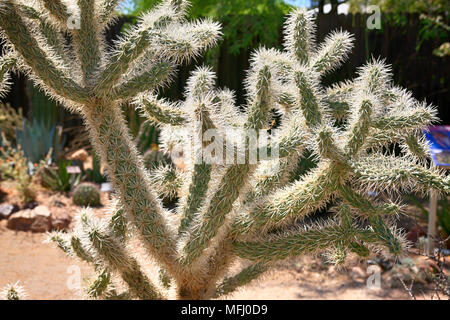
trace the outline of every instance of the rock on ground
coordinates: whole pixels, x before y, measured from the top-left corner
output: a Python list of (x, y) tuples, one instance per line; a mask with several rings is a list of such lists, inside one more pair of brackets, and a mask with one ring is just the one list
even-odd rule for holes
[(49, 210), (46, 206), (40, 205), (33, 209), (28, 209), (17, 212), (13, 214), (9, 217), (7, 227), (10, 229), (22, 231), (43, 232), (50, 231), (52, 227), (51, 214)]
[(16, 205), (12, 204), (1, 204), (0, 207), (0, 220), (4, 219), (8, 219), (10, 215), (18, 211), (19, 209), (20, 208)]

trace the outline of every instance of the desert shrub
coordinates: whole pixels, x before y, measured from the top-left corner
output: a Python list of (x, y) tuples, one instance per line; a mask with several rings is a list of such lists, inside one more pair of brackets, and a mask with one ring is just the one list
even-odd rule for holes
[(42, 164), (31, 164), (25, 156), (19, 145), (18, 148), (12, 148), (8, 142), (4, 147), (0, 148), (0, 176), (1, 180), (13, 180), (15, 183), (15, 187), (19, 194), (21, 201), (26, 204), (35, 200), (36, 199), (38, 187), (36, 179), (37, 177), (36, 173), (40, 170)]

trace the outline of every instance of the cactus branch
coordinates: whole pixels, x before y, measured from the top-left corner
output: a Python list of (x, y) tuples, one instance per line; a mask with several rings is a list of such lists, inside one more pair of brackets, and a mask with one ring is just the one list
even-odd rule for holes
[(109, 106), (97, 105), (85, 113), (87, 125), (91, 128), (92, 140), (107, 167), (109, 175), (126, 211), (132, 218), (133, 222), (141, 234), (150, 252), (169, 269), (174, 267), (174, 260), (175, 240), (174, 235), (168, 227), (168, 222), (161, 204), (151, 188), (151, 184), (144, 170), (142, 162), (136, 151), (126, 127), (118, 106)]

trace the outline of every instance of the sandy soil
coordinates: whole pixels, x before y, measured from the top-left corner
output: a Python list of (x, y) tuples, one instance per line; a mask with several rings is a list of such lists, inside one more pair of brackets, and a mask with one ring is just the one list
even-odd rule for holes
[[(43, 242), (45, 236), (41, 234), (35, 234), (27, 232), (15, 232), (5, 228), (5, 221), (0, 221), (0, 287), (18, 280), (28, 289), (29, 299), (78, 299), (77, 292), (69, 289), (74, 273), (78, 267), (83, 277), (89, 276), (93, 270), (86, 264), (68, 258), (59, 250)], [(277, 269), (269, 274), (261, 281), (252, 284), (228, 298), (253, 300), (266, 299), (408, 299), (408, 295), (402, 289), (395, 289), (385, 288), (382, 281), (382, 289), (367, 289), (366, 280), (362, 277), (354, 278), (349, 271), (337, 271), (332, 268), (323, 268), (316, 261), (310, 260), (308, 261), (299, 261)]]

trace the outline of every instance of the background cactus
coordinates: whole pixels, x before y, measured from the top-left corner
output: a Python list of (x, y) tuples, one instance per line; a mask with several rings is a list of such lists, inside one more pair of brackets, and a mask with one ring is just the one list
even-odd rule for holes
[(92, 207), (99, 206), (101, 202), (100, 201), (100, 191), (98, 187), (92, 183), (87, 182), (79, 184), (74, 190), (72, 198), (74, 203), (79, 206), (85, 207), (89, 206)]
[[(86, 209), (80, 212), (73, 234), (52, 233), (51, 239), (68, 254), (93, 264), (98, 272), (98, 277), (87, 291), (92, 298), (193, 299), (217, 298), (230, 293), (260, 276), (277, 261), (291, 257), (326, 250), (335, 263), (343, 263), (348, 252), (366, 257), (370, 251), (385, 248), (394, 255), (402, 255), (407, 245), (401, 234), (389, 221), (402, 210), (401, 204), (367, 196), (367, 191), (426, 191), (432, 188), (443, 193), (449, 193), (449, 179), (436, 169), (427, 165), (428, 151), (420, 130), (436, 120), (435, 109), (417, 101), (407, 92), (392, 84), (390, 70), (383, 62), (374, 60), (359, 70), (356, 79), (326, 89), (320, 85), (321, 77), (342, 64), (352, 48), (352, 36), (345, 32), (334, 32), (319, 46), (315, 44), (312, 13), (300, 9), (292, 12), (286, 24), (285, 51), (261, 49), (253, 54), (246, 84), (248, 95), (244, 113), (236, 106), (231, 92), (214, 88), (214, 74), (205, 67), (194, 72), (187, 86), (185, 101), (175, 104), (157, 98), (157, 89), (169, 81), (177, 65), (215, 44), (220, 35), (219, 26), (211, 21), (186, 22), (184, 18), (187, 1), (168, 0), (146, 15), (111, 48), (106, 47), (101, 35), (113, 17), (118, 0), (40, 0), (31, 4), (16, 0), (0, 0), (0, 23), (7, 48), (0, 62), (1, 74), (6, 88), (8, 70), (25, 72), (47, 93), (71, 110), (78, 112), (84, 117), (92, 142), (105, 165), (117, 197), (105, 218), (96, 218)], [(127, 129), (120, 106), (131, 101), (151, 121), (160, 124), (163, 149), (174, 157), (182, 147), (199, 140), (192, 150), (183, 150), (186, 173), (170, 167), (146, 169)], [(255, 163), (244, 153), (244, 163), (224, 163), (218, 153), (214, 161), (198, 158), (210, 145), (201, 139), (211, 128), (225, 134), (227, 146), (241, 138), (238, 132), (271, 131), (274, 136), (270, 145), (258, 145), (259, 149), (278, 150), (280, 159), (260, 159)], [(309, 225), (305, 218), (330, 204), (335, 203), (333, 219)], [(181, 195), (176, 210), (166, 210), (159, 199), (164, 189)], [(298, 168), (306, 154), (315, 158), (311, 169), (299, 175)], [(72, 14), (69, 8), (78, 8), (80, 29), (69, 28), (67, 23)], [(228, 272), (238, 258), (244, 261), (244, 267), (234, 275)], [(393, 142), (401, 146), (400, 155), (387, 151)], [(143, 250), (132, 250), (130, 239), (138, 239)], [(281, 116), (279, 127), (271, 127), (274, 112)], [(127, 284), (124, 292), (118, 292), (117, 279)], [(70, 33), (72, 41), (67, 45), (62, 33)], [(148, 266), (154, 262), (158, 269)]]

